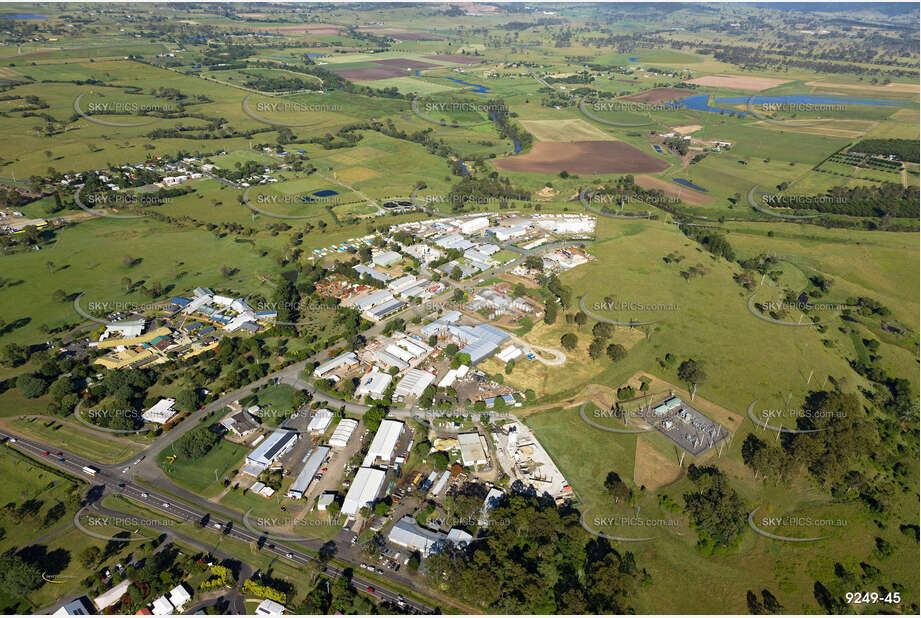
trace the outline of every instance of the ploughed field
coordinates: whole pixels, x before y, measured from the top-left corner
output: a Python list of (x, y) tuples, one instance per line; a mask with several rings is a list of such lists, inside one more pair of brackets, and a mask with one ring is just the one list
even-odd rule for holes
[(654, 173), (662, 171), (668, 167), (667, 163), (628, 144), (620, 141), (605, 140), (599, 141), (554, 142), (537, 142), (527, 154), (493, 161), (498, 170), (514, 172), (555, 174), (564, 170), (570, 173), (586, 174), (633, 173)]

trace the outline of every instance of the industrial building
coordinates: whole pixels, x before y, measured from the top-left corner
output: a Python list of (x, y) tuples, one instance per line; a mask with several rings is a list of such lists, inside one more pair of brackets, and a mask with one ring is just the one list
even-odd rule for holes
[(302, 499), (308, 488), (319, 470), (329, 454), (331, 448), (323, 446), (319, 446), (312, 451), (307, 458), (301, 471), (288, 491), (288, 497), (295, 499)]
[(321, 378), (333, 371), (344, 367), (349, 368), (357, 366), (359, 362), (357, 355), (353, 352), (346, 352), (317, 366), (313, 373), (314, 377)]
[(392, 376), (387, 373), (379, 371), (375, 370), (363, 376), (355, 392), (355, 397), (359, 399), (366, 396), (370, 396), (374, 399), (378, 399), (382, 398), (392, 380)]
[(383, 470), (367, 467), (362, 467), (357, 472), (345, 497), (341, 512), (349, 516), (355, 516), (361, 508), (372, 505), (376, 499), (384, 483), (386, 475)]
[(394, 314), (400, 311), (406, 307), (407, 303), (403, 301), (395, 299), (391, 299), (391, 300), (364, 311), (363, 316), (372, 321), (377, 322)]
[(467, 467), (486, 465), (488, 461), (484, 444), (485, 440), (477, 433), (464, 433), (457, 436), (458, 443), (461, 451), (462, 464)]
[(389, 419), (383, 419), (372, 441), (362, 465), (366, 467), (374, 465), (380, 461), (385, 464), (389, 464), (392, 460), (395, 447), (404, 428), (404, 422)]
[(388, 302), (394, 300), (394, 295), (384, 288), (379, 290), (376, 290), (354, 301), (352, 304), (356, 309), (363, 312)]
[(372, 261), (376, 266), (387, 267), (402, 261), (402, 256), (398, 253), (394, 251), (387, 251), (378, 254), (372, 257)]
[(422, 336), (429, 337), (433, 335), (453, 339), (456, 344), (462, 346), (459, 352), (469, 354), (473, 365), (478, 363), (491, 355), (510, 338), (508, 334), (490, 325), (479, 323), (473, 326), (461, 325), (459, 322), (461, 314), (455, 310), (422, 327), (421, 332)]
[(459, 225), (460, 231), (464, 234), (473, 234), (485, 230), (489, 225), (489, 219), (486, 217), (479, 217), (465, 220)]
[(333, 418), (333, 413), (325, 407), (317, 410), (307, 427), (307, 432), (312, 433), (321, 433), (326, 431)]
[(385, 283), (394, 277), (373, 267), (362, 264), (358, 264), (353, 267), (353, 269), (360, 277), (363, 275), (367, 275), (371, 278)]
[(394, 397), (399, 400), (405, 399), (407, 396), (421, 397), (425, 389), (435, 380), (435, 376), (430, 373), (417, 369), (408, 369), (396, 387), (394, 393)]
[(171, 398), (166, 398), (161, 400), (156, 404), (142, 414), (142, 419), (147, 422), (151, 422), (161, 424), (168, 422), (174, 416), (179, 412), (172, 407), (175, 403), (175, 399)]
[(357, 427), (358, 421), (351, 419), (342, 419), (337, 426), (328, 440), (328, 444), (333, 447), (344, 448), (347, 444), (351, 436)]
[(435, 239), (435, 244), (446, 249), (458, 249), (462, 252), (475, 246), (473, 242), (466, 240), (462, 235), (454, 233), (456, 234), (450, 234), (436, 240)]
[(284, 429), (278, 429), (257, 446), (246, 458), (247, 465), (244, 469), (244, 473), (257, 477), (261, 472), (290, 450), (297, 441), (298, 436), (296, 432)]
[(420, 526), (413, 517), (407, 515), (395, 523), (389, 534), (388, 539), (391, 543), (419, 552), (425, 557), (440, 551), (446, 541), (446, 535)]

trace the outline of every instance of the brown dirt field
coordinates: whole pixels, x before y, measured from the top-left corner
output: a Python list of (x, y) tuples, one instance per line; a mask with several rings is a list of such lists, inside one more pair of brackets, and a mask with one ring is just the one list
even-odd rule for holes
[(876, 90), (894, 92), (919, 94), (919, 84), (892, 83), (884, 85), (874, 85), (852, 84), (812, 81), (804, 85), (823, 88), (837, 88), (859, 90)]
[(569, 173), (586, 174), (634, 173), (653, 173), (662, 171), (668, 167), (665, 162), (626, 143), (618, 141), (579, 141), (575, 142), (537, 142), (527, 154), (493, 161), (498, 170), (529, 173), (548, 173), (555, 174), (566, 169)]
[(461, 64), (478, 64), (484, 61), (486, 59), (481, 56), (447, 55), (449, 54), (436, 54), (434, 55), (428, 55), (423, 57), (430, 59)]
[(407, 69), (415, 69), (434, 68), (439, 65), (409, 59), (397, 58), (385, 59), (371, 61), (372, 63), (387, 67), (391, 67), (404, 70)]
[(669, 102), (679, 98), (682, 98), (694, 95), (694, 91), (688, 89), (672, 88), (663, 87), (661, 88), (655, 88), (624, 97), (620, 100), (625, 101), (656, 104), (659, 103)]
[(645, 486), (647, 490), (654, 491), (680, 478), (682, 471), (677, 462), (659, 451), (641, 434), (637, 438), (635, 452), (634, 483), (638, 486)]
[(787, 83), (792, 80), (786, 80), (760, 77), (722, 75), (711, 75), (694, 79), (687, 82), (688, 83), (703, 86), (734, 89), (750, 91), (760, 91), (772, 88)]
[(693, 133), (701, 129), (702, 125), (694, 125), (688, 125), (673, 127), (673, 131), (682, 135), (685, 135)]
[(668, 196), (673, 197), (677, 197), (689, 205), (699, 206), (709, 204), (715, 201), (715, 198), (699, 192), (684, 188), (674, 183), (649, 176), (635, 176), (635, 183), (646, 189), (655, 189), (662, 190)]

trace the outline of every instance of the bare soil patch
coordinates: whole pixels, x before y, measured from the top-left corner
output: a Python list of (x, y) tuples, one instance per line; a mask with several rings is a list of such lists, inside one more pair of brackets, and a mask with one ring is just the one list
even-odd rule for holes
[(680, 478), (682, 469), (674, 459), (668, 457), (653, 446), (643, 435), (638, 435), (636, 442), (634, 465), (634, 483), (638, 486), (645, 486), (647, 490), (654, 491)]
[(620, 100), (625, 101), (645, 103), (663, 103), (694, 95), (694, 91), (688, 89), (661, 87), (640, 92), (624, 97)]
[(749, 91), (760, 91), (769, 89), (789, 82), (789, 80), (762, 77), (723, 75), (711, 75), (694, 79), (687, 82), (688, 83), (702, 86), (733, 89)]
[(390, 59), (384, 59), (371, 61), (372, 63), (387, 67), (392, 67), (402, 69), (420, 69), (437, 67), (437, 65), (420, 61), (402, 58), (394, 58)]
[(546, 173), (555, 174), (565, 170), (571, 173), (585, 174), (634, 173), (653, 173), (662, 171), (668, 167), (665, 162), (626, 143), (613, 141), (537, 142), (527, 154), (493, 161), (496, 168), (505, 171), (532, 173)]
[(702, 125), (698, 125), (687, 125), (675, 127), (671, 130), (682, 135), (687, 135), (695, 132), (701, 129)]

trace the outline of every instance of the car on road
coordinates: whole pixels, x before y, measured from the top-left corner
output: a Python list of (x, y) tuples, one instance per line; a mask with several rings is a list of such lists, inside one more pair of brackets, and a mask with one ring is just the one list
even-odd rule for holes
[[(355, 544), (358, 540), (358, 536), (357, 534), (353, 534), (351, 541), (351, 544)], [(364, 566), (363, 564), (362, 567)]]
[(367, 568), (367, 566), (366, 564), (362, 562), (359, 566), (363, 569)]
[(144, 498), (148, 498), (149, 496), (149, 494), (145, 492), (143, 492), (142, 494), (141, 492), (141, 497)]
[(65, 462), (65, 459), (63, 457), (59, 457), (58, 460), (58, 462), (63, 462), (61, 463)]
[(49, 456), (49, 452), (47, 451), (42, 452), (43, 456)]
[(367, 588), (366, 586), (366, 591), (373, 594), (374, 593), (374, 589), (372, 586), (368, 586)]
[(145, 457), (146, 456), (141, 456), (133, 462), (133, 465), (136, 465), (142, 462), (142, 461)]
[(383, 575), (383, 570), (379, 568), (377, 568), (376, 570), (375, 568), (375, 573), (379, 575)]
[(170, 508), (170, 504), (165, 502), (163, 504), (162, 502), (162, 507), (165, 508)]
[(290, 552), (286, 553), (286, 558), (291, 559), (295, 558), (294, 557), (294, 554)]
[(215, 529), (220, 529), (222, 526), (223, 525), (219, 522), (216, 522), (212, 524)]
[(123, 474), (127, 474), (129, 471), (130, 467), (126, 467), (120, 472)]

